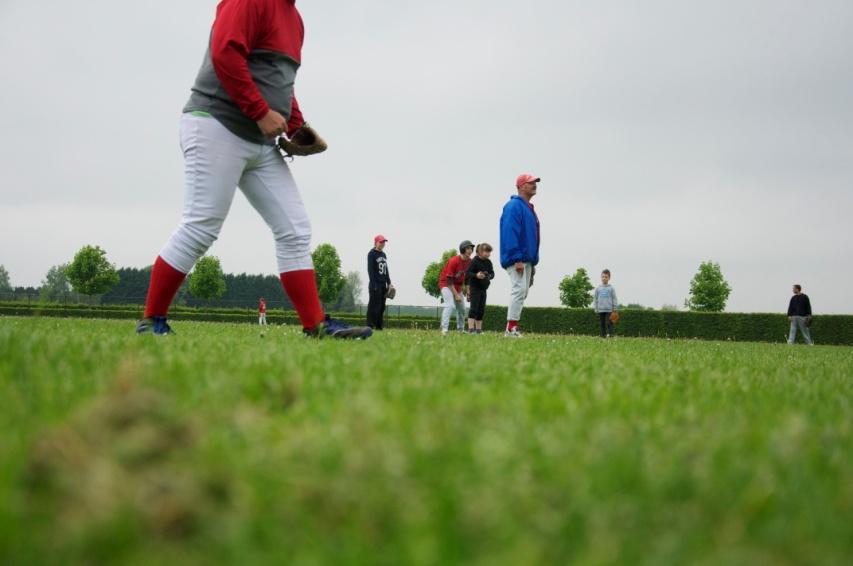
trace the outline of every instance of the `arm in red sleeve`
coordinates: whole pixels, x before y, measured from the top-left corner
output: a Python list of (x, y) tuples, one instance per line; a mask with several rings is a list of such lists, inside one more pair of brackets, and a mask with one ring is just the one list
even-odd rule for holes
[(287, 134), (290, 138), (305, 122), (305, 121), (294, 93), (292, 99), (291, 112), (287, 127)]
[(269, 111), (269, 107), (253, 80), (248, 68), (247, 59), (256, 42), (264, 33), (264, 25), (263, 2), (256, 0), (222, 0), (213, 27), (210, 47), (212, 63), (217, 76), (226, 92), (245, 115), (256, 121), (264, 117)]

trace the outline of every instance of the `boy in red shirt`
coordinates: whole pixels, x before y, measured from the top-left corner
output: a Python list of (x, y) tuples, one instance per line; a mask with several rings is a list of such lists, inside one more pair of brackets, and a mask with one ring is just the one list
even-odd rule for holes
[(439, 287), (444, 305), (441, 322), (441, 333), (445, 336), (448, 332), (451, 314), (455, 309), (457, 328), (460, 332), (464, 332), (464, 322), (466, 314), (462, 290), (465, 278), (465, 274), (470, 263), (474, 247), (472, 241), (466, 240), (459, 244), (460, 254), (449, 259), (443, 268), (439, 276)]
[(265, 300), (262, 296), (259, 301), (258, 312), (259, 310), (259, 325), (267, 325), (266, 314), (267, 309), (266, 308), (266, 304)]

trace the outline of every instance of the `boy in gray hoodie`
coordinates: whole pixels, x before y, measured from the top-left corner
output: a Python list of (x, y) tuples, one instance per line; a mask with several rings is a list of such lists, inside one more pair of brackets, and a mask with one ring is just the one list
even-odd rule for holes
[(593, 309), (599, 315), (600, 329), (600, 336), (603, 338), (615, 336), (615, 328), (613, 323), (610, 318), (611, 313), (618, 311), (618, 302), (615, 290), (609, 283), (611, 274), (609, 269), (604, 269), (601, 274), (601, 278), (602, 284), (595, 289), (594, 294)]

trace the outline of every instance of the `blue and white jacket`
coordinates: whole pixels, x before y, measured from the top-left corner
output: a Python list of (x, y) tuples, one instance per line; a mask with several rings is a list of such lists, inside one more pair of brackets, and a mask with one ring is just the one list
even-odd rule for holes
[(539, 261), (540, 229), (539, 220), (532, 206), (515, 194), (504, 206), (500, 221), (500, 260), (502, 268), (507, 268), (517, 262), (530, 263), (535, 266)]

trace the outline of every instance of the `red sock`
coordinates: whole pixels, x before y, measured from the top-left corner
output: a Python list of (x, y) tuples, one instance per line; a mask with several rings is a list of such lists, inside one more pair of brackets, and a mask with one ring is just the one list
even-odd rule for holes
[(186, 274), (175, 269), (158, 256), (153, 266), (144, 311), (144, 318), (155, 316), (166, 316), (170, 305), (174, 297), (185, 278)]
[(314, 329), (324, 320), (325, 316), (318, 294), (314, 270), (309, 269), (280, 273), (280, 279), (285, 292), (290, 299), (304, 328), (309, 329)]
[(507, 324), (506, 329), (507, 331), (511, 331), (518, 327), (518, 321), (510, 320)]

